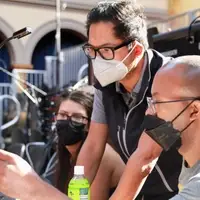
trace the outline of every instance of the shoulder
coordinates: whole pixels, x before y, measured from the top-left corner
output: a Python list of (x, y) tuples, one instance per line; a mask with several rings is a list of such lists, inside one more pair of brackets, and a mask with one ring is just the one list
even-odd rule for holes
[(177, 195), (173, 198), (171, 199), (174, 200), (178, 199), (183, 200), (181, 199), (188, 200), (198, 200), (200, 196), (200, 173), (194, 176), (189, 180), (188, 179), (188, 183), (183, 186), (179, 185), (180, 190), (181, 190), (178, 195)]
[(154, 66), (153, 68), (157, 65), (158, 67), (156, 68), (159, 68), (166, 64), (174, 58), (167, 56), (165, 56), (159, 52), (153, 49), (149, 49), (148, 51), (147, 49), (147, 53), (149, 60), (150, 58), (150, 63)]

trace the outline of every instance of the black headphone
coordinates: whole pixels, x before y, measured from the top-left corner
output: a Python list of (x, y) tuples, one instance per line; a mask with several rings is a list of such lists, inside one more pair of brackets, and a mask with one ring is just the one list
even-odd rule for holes
[(193, 44), (195, 39), (194, 36), (191, 35), (192, 27), (192, 25), (196, 23), (198, 18), (200, 18), (200, 16), (197, 16), (190, 24), (189, 28), (188, 29), (188, 38), (187, 39), (190, 44)]
[(133, 46), (132, 42), (130, 43), (129, 43), (127, 47), (128, 47), (128, 51), (130, 52), (132, 50)]

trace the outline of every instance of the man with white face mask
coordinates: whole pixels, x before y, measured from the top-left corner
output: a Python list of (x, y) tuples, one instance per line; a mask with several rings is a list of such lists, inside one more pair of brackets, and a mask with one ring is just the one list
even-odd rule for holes
[[(89, 12), (87, 19), (87, 26), (88, 42), (83, 47), (84, 52), (92, 62), (95, 77), (97, 81), (95, 85), (96, 90), (91, 124), (88, 136), (78, 158), (77, 165), (85, 165), (85, 173), (91, 184), (97, 172), (105, 147), (108, 136), (110, 138), (115, 148), (125, 163), (129, 160), (128, 164), (131, 170), (135, 169), (135, 175), (131, 178), (138, 181), (143, 175), (141, 169), (152, 155), (153, 150), (146, 152), (143, 149), (143, 156), (131, 158), (131, 156), (137, 148), (139, 139), (143, 131), (141, 126), (147, 107), (146, 97), (150, 95), (153, 78), (159, 68), (171, 59), (163, 56), (154, 50), (148, 48), (147, 31), (144, 14), (140, 6), (132, 0), (122, 0), (120, 1), (109, 1), (101, 2)], [(177, 193), (178, 178), (181, 167), (181, 158), (175, 150), (162, 154), (155, 168), (147, 180), (138, 198), (145, 200), (163, 200), (168, 199)], [(123, 195), (115, 199), (128, 199), (126, 195)], [(169, 166), (169, 159), (171, 164)]]

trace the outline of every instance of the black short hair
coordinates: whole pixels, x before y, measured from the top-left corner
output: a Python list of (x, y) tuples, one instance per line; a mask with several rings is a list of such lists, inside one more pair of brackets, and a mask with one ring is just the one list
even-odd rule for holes
[(133, 0), (122, 0), (118, 1), (105, 1), (101, 2), (88, 13), (86, 25), (87, 33), (89, 37), (89, 30), (91, 25), (100, 22), (110, 22), (114, 24), (115, 26), (114, 30), (115, 32), (116, 37), (126, 41), (127, 40), (136, 40), (141, 43), (144, 47), (146, 49), (148, 48), (147, 29), (144, 13), (142, 7)]

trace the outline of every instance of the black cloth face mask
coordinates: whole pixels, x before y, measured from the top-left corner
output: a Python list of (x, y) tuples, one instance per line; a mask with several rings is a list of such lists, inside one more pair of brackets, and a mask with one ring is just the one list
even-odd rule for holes
[(166, 121), (154, 115), (146, 115), (143, 122), (142, 127), (145, 132), (156, 142), (165, 150), (163, 151), (168, 151), (169, 149), (174, 148), (179, 149), (181, 146), (182, 145), (181, 140), (181, 133), (187, 129), (193, 122), (193, 121), (188, 124), (185, 128), (180, 131), (176, 129), (173, 127), (173, 123), (189, 106), (192, 102), (184, 108), (172, 121)]
[(72, 145), (84, 140), (86, 136), (86, 132), (85, 130), (86, 124), (75, 122), (70, 119), (68, 120), (57, 120), (56, 125), (56, 129), (58, 137), (59, 143), (64, 146), (68, 145)]

